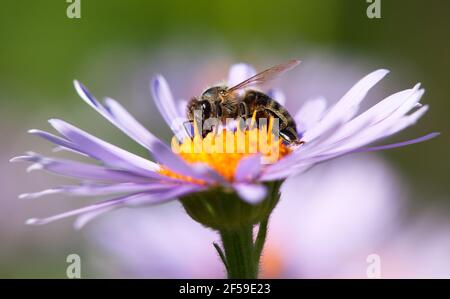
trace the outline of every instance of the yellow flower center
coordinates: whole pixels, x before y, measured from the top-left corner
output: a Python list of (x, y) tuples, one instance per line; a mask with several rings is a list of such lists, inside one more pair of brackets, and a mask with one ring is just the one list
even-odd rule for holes
[[(290, 153), (290, 149), (281, 141), (283, 140), (272, 134), (273, 118), (270, 118), (268, 126), (261, 126), (261, 128), (255, 128), (242, 131), (239, 128), (234, 131), (224, 129), (218, 132), (210, 132), (204, 137), (196, 131), (193, 138), (187, 138), (180, 144), (175, 137), (172, 140), (172, 150), (187, 162), (192, 164), (197, 163), (203, 163), (209, 166), (231, 183), (234, 179), (235, 173), (240, 161), (245, 158), (260, 153), (263, 164), (272, 164)], [(165, 176), (201, 184), (205, 184), (202, 181), (182, 175), (162, 166), (159, 172)], [(193, 128), (198, 128), (195, 124)]]

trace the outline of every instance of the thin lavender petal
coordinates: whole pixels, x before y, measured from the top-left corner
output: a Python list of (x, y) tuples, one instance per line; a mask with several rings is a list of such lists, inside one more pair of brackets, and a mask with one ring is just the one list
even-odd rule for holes
[(75, 80), (74, 83), (75, 88), (82, 99), (104, 117), (114, 125), (137, 142), (150, 150), (152, 150), (153, 143), (157, 142), (161, 142), (157, 137), (152, 134), (146, 129), (135, 119), (120, 105), (112, 99), (106, 100), (107, 107), (105, 107), (94, 97), (90, 94), (86, 87), (79, 82)]
[(308, 130), (310, 130), (319, 122), (323, 115), (327, 106), (327, 102), (325, 98), (319, 97), (306, 101), (298, 111), (294, 117), (297, 125), (297, 131), (302, 133)]
[(207, 187), (199, 185), (186, 183), (187, 184), (177, 186), (169, 189), (160, 191), (161, 192), (146, 193), (148, 197), (142, 198), (135, 198), (131, 200), (126, 200), (126, 206), (134, 206), (151, 205), (158, 204), (163, 202), (181, 197), (190, 193), (203, 191)]
[(109, 114), (114, 120), (116, 125), (124, 132), (134, 140), (146, 148), (151, 152), (153, 151), (153, 145), (156, 143), (163, 143), (161, 140), (150, 132), (133, 117), (120, 103), (115, 100), (111, 98), (105, 98), (105, 107)]
[(172, 130), (175, 134), (179, 140), (189, 137), (184, 129), (183, 124), (186, 120), (185, 114), (180, 114), (167, 82), (163, 76), (157, 75), (151, 82), (150, 87), (153, 98), (156, 105), (160, 113), (168, 125)]
[(240, 183), (236, 183), (232, 185), (240, 197), (242, 199), (248, 203), (251, 204), (256, 204), (262, 201), (265, 197), (267, 193), (267, 190), (265, 186), (257, 184)]
[(235, 174), (235, 180), (239, 182), (243, 181), (247, 181), (249, 182), (253, 180), (258, 176), (260, 172), (262, 167), (261, 160), (261, 155), (257, 154), (259, 155), (255, 155), (242, 159), (239, 163), (236, 169)]
[[(151, 181), (149, 177), (140, 176), (123, 170), (112, 169), (101, 166), (63, 159), (59, 159), (44, 157), (38, 154), (30, 152), (28, 155), (18, 157), (11, 159), (11, 162), (18, 162), (20, 161), (33, 162), (34, 169), (44, 169), (52, 173), (68, 177), (86, 180), (114, 181), (119, 182), (147, 182)], [(162, 177), (155, 174), (154, 179)]]
[(353, 151), (351, 151), (351, 153), (364, 152), (369, 152), (387, 150), (410, 145), (423, 142), (439, 136), (441, 134), (438, 132), (434, 132), (424, 136), (410, 140), (405, 141), (386, 145), (377, 146), (364, 148), (360, 148)]
[(152, 182), (146, 183), (124, 183), (105, 185), (93, 184), (89, 184), (69, 186), (61, 186), (63, 187), (49, 189), (38, 192), (21, 194), (18, 198), (23, 198), (32, 199), (51, 194), (65, 194), (73, 196), (98, 196), (128, 193), (149, 192), (149, 193), (170, 189), (178, 186), (176, 184)]
[(350, 151), (361, 147), (386, 137), (393, 135), (399, 132), (407, 127), (412, 125), (416, 123), (418, 119), (424, 115), (428, 108), (428, 106), (424, 106), (419, 109), (410, 115), (405, 116), (399, 119), (397, 118), (393, 118), (382, 122), (376, 125), (361, 131), (359, 133), (349, 137), (348, 140), (343, 140), (336, 145), (323, 153), (328, 153)]
[[(201, 187), (190, 185), (187, 186), (181, 186), (164, 193), (160, 193), (152, 195), (148, 194), (146, 198), (137, 198), (131, 199), (129, 205), (135, 205), (150, 204), (160, 203), (160, 201), (163, 197), (166, 198), (164, 201), (169, 200), (173, 198), (181, 196), (191, 192), (200, 191)], [(90, 212), (80, 215), (76, 220), (74, 224), (75, 229), (79, 230), (83, 227), (89, 222), (99, 216), (103, 214), (114, 210), (120, 208), (120, 206), (110, 206), (112, 207), (107, 207)]]
[(51, 125), (71, 142), (77, 145), (78, 148), (92, 157), (109, 165), (145, 175), (153, 175), (160, 167), (155, 163), (133, 154), (98, 138), (64, 121), (56, 119), (49, 120)]
[(283, 178), (297, 174), (305, 171), (314, 165), (319, 163), (340, 157), (352, 153), (369, 152), (387, 150), (410, 145), (426, 141), (436, 137), (441, 133), (434, 132), (418, 138), (402, 142), (391, 144), (372, 147), (368, 147), (358, 148), (354, 150), (348, 151), (335, 152), (331, 153), (318, 155), (305, 160), (301, 161), (302, 163), (293, 164), (291, 167), (283, 169), (276, 171), (272, 171), (265, 174), (260, 178), (260, 181), (269, 181)]
[(267, 94), (273, 99), (277, 101), (277, 102), (283, 106), (285, 105), (286, 101), (286, 97), (285, 95), (280, 89), (276, 88), (271, 88), (273, 89), (269, 90)]
[(76, 145), (69, 141), (65, 139), (47, 132), (45, 131), (34, 129), (32, 129), (27, 132), (47, 140), (51, 142), (64, 148), (66, 148), (78, 153), (82, 155), (85, 155)]
[(243, 63), (239, 63), (231, 66), (228, 77), (228, 86), (231, 87), (255, 75), (256, 74), (256, 70), (251, 66), (247, 64)]
[(178, 155), (174, 153), (169, 149), (168, 151), (166, 147), (160, 145), (155, 145), (154, 155), (155, 159), (166, 167), (177, 173), (197, 179), (203, 180), (214, 184), (214, 180), (203, 171), (205, 169), (202, 167), (196, 168), (189, 164), (185, 161)]
[[(201, 186), (183, 185), (166, 191), (155, 193), (141, 193), (124, 196), (101, 202), (81, 208), (59, 214), (45, 218), (32, 218), (27, 220), (25, 224), (34, 225), (43, 225), (58, 220), (73, 216), (81, 215), (85, 215), (89, 213), (93, 213), (104, 210), (109, 210), (125, 206), (156, 204), (164, 202), (197, 190), (201, 190)], [(92, 221), (92, 218), (88, 219)]]
[[(160, 168), (157, 164), (128, 152), (87, 133), (61, 120), (54, 119), (49, 121), (61, 134), (74, 143), (76, 143), (80, 148), (89, 153), (89, 155), (110, 165), (128, 170), (146, 176), (153, 177), (158, 174), (154, 172)], [(155, 142), (153, 145), (153, 154), (156, 160), (170, 169), (181, 174), (210, 182), (210, 178), (198, 172), (187, 163), (179, 156), (173, 152), (167, 145), (161, 142)]]
[(201, 163), (197, 163), (190, 165), (193, 169), (193, 171), (201, 176), (205, 182), (212, 184), (219, 184), (226, 187), (230, 187), (230, 183), (219, 173), (208, 165), (208, 164), (199, 162)]
[(98, 203), (81, 208), (62, 213), (45, 218), (32, 218), (27, 220), (25, 224), (32, 225), (42, 225), (47, 224), (51, 222), (69, 217), (87, 213), (110, 207), (123, 205), (126, 200), (137, 198), (141, 198), (147, 195), (144, 193), (140, 193), (142, 194), (137, 194), (129, 195), (109, 200)]
[(88, 223), (98, 217), (108, 212), (110, 212), (119, 208), (120, 207), (114, 206), (109, 206), (111, 207), (107, 207), (103, 208), (90, 212), (78, 216), (73, 225), (74, 229), (79, 230), (80, 230)]
[(419, 83), (413, 88), (408, 90), (402, 91), (390, 96), (368, 110), (346, 124), (326, 142), (333, 147), (337, 147), (332, 143), (343, 140), (345, 137), (356, 138), (356, 135), (361, 134), (366, 130), (373, 126), (383, 126), (384, 123), (395, 122), (399, 121), (407, 113), (416, 106), (425, 91), (419, 88)]
[(310, 130), (306, 131), (304, 135), (304, 140), (308, 142), (314, 139), (325, 131), (334, 126), (338, 123), (347, 121), (353, 117), (357, 111), (360, 103), (365, 97), (369, 90), (385, 76), (389, 71), (382, 69), (373, 72), (366, 76), (357, 83), (343, 96), (341, 100), (334, 105), (326, 114), (320, 122), (320, 123)]

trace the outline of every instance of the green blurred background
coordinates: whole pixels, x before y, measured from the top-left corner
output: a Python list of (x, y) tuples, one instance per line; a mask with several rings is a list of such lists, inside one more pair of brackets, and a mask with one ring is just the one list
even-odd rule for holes
[[(382, 0), (381, 19), (368, 19), (365, 12), (368, 5), (365, 0), (292, 0), (258, 1), (243, 0), (213, 1), (199, 0), (193, 1), (81, 0), (81, 19), (69, 19), (66, 15), (67, 2), (63, 0), (0, 0), (0, 122), (2, 167), (1, 180), (2, 190), (14, 182), (18, 187), (17, 193), (30, 191), (27, 187), (27, 180), (39, 180), (39, 174), (26, 175), (21, 167), (6, 165), (8, 159), (22, 151), (36, 147), (37, 140), (26, 135), (26, 128), (47, 128), (46, 119), (57, 116), (78, 124), (87, 129), (98, 126), (96, 133), (104, 129), (107, 139), (119, 142), (129, 148), (139, 150), (124, 137), (115, 135), (100, 117), (79, 101), (71, 85), (73, 79), (78, 78), (87, 84), (93, 92), (133, 101), (130, 91), (137, 84), (145, 85), (147, 78), (141, 78), (139, 83), (132, 83), (135, 69), (140, 69), (144, 57), (147, 64), (152, 65), (152, 57), (158, 57), (153, 71), (178, 73), (168, 62), (172, 52), (181, 61), (185, 52), (187, 57), (214, 57), (208, 53), (224, 53), (233, 60), (253, 63), (259, 68), (294, 57), (305, 60), (314, 48), (342, 55), (368, 58), (364, 68), (367, 73), (379, 67), (388, 67), (392, 72), (390, 76), (401, 88), (407, 88), (420, 80), (427, 91), (422, 102), (430, 105), (431, 109), (419, 124), (394, 138), (403, 141), (435, 130), (443, 133), (436, 139), (419, 145), (383, 153), (412, 185), (417, 210), (433, 202), (448, 208), (450, 158), (448, 157), (450, 146), (446, 130), (450, 125), (450, 90), (449, 86), (450, 56), (450, 2), (442, 0), (424, 1), (394, 1)], [(0, 205), (2, 218), (0, 232), (0, 277), (64, 277), (64, 256), (74, 250), (84, 251), (79, 233), (70, 233), (70, 223), (38, 228), (17, 228), (17, 233), (11, 232), (12, 226), (21, 226), (29, 211), (19, 212), (13, 219), (6, 217), (10, 210), (25, 205), (12, 203), (17, 200), (13, 191), (2, 196)], [(40, 215), (58, 211), (46, 202), (30, 204), (35, 206), (44, 205), (39, 211)], [(189, 71), (180, 64), (178, 76), (189, 76)], [(61, 264), (51, 262), (56, 256), (62, 260)], [(262, 57), (272, 57), (273, 61), (264, 62)], [(60, 234), (72, 234), (61, 241)], [(310, 52), (294, 52), (307, 47)], [(149, 117), (156, 118), (155, 113), (148, 113)]]

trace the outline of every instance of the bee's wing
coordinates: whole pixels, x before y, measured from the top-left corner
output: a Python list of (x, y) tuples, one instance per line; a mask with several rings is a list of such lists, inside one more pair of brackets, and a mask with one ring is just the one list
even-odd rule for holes
[(270, 81), (279, 76), (285, 72), (290, 70), (298, 65), (301, 62), (298, 60), (291, 60), (285, 63), (277, 65), (261, 72), (251, 77), (232, 87), (227, 90), (230, 92), (245, 88), (251, 86), (258, 85), (262, 85)]

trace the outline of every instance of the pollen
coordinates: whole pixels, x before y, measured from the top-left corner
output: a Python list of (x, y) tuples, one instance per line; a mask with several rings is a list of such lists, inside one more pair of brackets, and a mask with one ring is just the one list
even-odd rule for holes
[[(257, 128), (242, 130), (238, 128), (235, 130), (223, 129), (216, 132), (210, 132), (203, 137), (198, 131), (194, 132), (194, 137), (185, 139), (180, 144), (176, 138), (172, 138), (172, 150), (176, 153), (183, 159), (190, 164), (201, 163), (208, 165), (228, 181), (233, 182), (236, 170), (241, 160), (256, 154), (261, 154), (262, 164), (269, 164), (274, 163), (290, 153), (291, 150), (276, 135), (272, 133), (273, 119), (271, 118), (268, 125)], [(162, 165), (160, 173), (166, 176), (186, 181), (200, 184), (204, 184), (205, 182), (175, 172)]]

